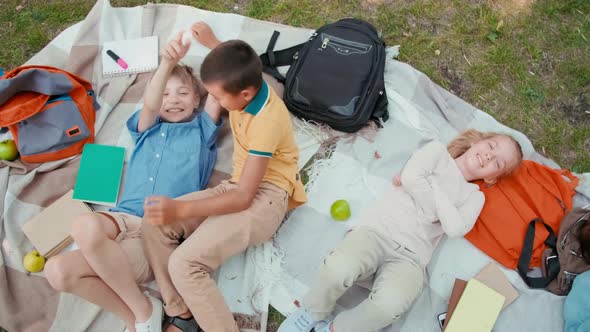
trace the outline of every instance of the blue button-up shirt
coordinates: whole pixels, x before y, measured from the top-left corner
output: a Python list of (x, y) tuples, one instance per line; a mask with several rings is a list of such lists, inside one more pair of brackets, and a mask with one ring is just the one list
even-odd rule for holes
[(140, 111), (130, 117), (127, 123), (127, 127), (136, 145), (129, 162), (127, 170), (123, 194), (117, 206), (110, 211), (124, 212), (142, 217), (144, 213), (143, 209), (144, 199), (151, 195), (163, 195), (173, 198), (205, 188), (213, 170), (217, 155), (216, 142), (218, 131), (221, 125), (221, 119), (216, 125), (206, 112), (200, 111), (191, 122), (173, 123), (162, 122), (159, 118), (152, 127), (141, 133), (137, 131)]

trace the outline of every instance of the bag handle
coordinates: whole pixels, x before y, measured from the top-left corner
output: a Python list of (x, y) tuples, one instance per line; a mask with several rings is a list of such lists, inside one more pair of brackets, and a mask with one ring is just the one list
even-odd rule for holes
[[(521, 254), (519, 258), (517, 268), (518, 272), (527, 285), (532, 288), (544, 288), (558, 275), (560, 268), (557, 253), (557, 239), (554, 232), (550, 226), (546, 224), (539, 218), (535, 218), (528, 225)], [(552, 260), (547, 263), (547, 275), (543, 277), (533, 278), (527, 276), (533, 252), (535, 233), (535, 226), (537, 222), (542, 223), (549, 233), (544, 243), (552, 249), (552, 254), (547, 258)]]
[(277, 69), (277, 67), (291, 65), (295, 60), (295, 56), (297, 53), (307, 42), (295, 45), (289, 48), (278, 51), (273, 51), (280, 33), (281, 32), (274, 30), (266, 50), (266, 53), (259, 55), (263, 65), (263, 71), (272, 76), (280, 82), (285, 83), (285, 78)]

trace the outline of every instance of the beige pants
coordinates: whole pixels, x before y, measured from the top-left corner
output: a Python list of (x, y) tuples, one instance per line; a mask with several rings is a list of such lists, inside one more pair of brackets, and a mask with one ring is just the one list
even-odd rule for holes
[(387, 239), (367, 228), (361, 227), (347, 233), (340, 245), (327, 257), (321, 267), (318, 275), (303, 300), (304, 305), (319, 321), (326, 318), (335, 310), (336, 301), (342, 296), (344, 292), (356, 282), (362, 286), (368, 284), (371, 291), (367, 299), (354, 308), (338, 314), (334, 320), (334, 330), (340, 332), (367, 332), (376, 331), (392, 323), (408, 310), (421, 291), (423, 284), (423, 270), (417, 263), (417, 258), (412, 252), (397, 243)]
[(110, 219), (117, 227), (119, 232), (117, 236), (114, 240), (116, 242), (122, 247), (123, 251), (127, 254), (130, 265), (135, 279), (138, 284), (149, 282), (153, 280), (153, 275), (143, 250), (142, 245), (142, 240), (141, 229), (142, 219), (137, 216), (125, 213), (117, 212), (96, 212)]
[[(244, 251), (248, 246), (260, 244), (270, 239), (279, 227), (287, 211), (288, 195), (286, 191), (270, 183), (263, 182), (260, 187), (252, 204), (248, 209), (237, 213), (178, 222), (158, 227), (143, 223), (142, 227), (144, 248), (162, 295), (166, 313), (171, 316), (177, 316), (190, 310), (202, 328), (208, 332), (235, 332), (239, 331), (230, 311), (210, 274), (231, 257)], [(181, 200), (194, 200), (221, 194), (237, 187), (237, 184), (224, 182), (216, 187), (182, 196)]]

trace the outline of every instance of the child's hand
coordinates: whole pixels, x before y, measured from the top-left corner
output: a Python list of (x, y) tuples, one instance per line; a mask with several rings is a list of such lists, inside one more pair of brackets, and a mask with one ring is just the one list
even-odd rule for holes
[(393, 185), (397, 187), (401, 186), (401, 177), (398, 175), (394, 176), (394, 177), (392, 181)]
[(161, 51), (162, 60), (171, 64), (176, 65), (187, 53), (190, 48), (190, 42), (187, 46), (182, 43), (182, 36), (183, 32), (181, 31), (176, 37), (176, 38), (170, 41)]
[(156, 226), (161, 225), (173, 223), (179, 220), (178, 212), (179, 210), (177, 206), (179, 202), (164, 196), (151, 196), (146, 198), (144, 204), (144, 221)]
[(192, 29), (193, 37), (200, 43), (204, 46), (210, 49), (214, 48), (221, 43), (216, 37), (207, 23), (200, 21), (193, 24), (191, 28)]

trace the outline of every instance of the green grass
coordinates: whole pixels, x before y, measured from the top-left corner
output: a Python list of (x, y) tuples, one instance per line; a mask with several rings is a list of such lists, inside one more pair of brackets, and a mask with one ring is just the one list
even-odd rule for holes
[[(235, 12), (251, 17), (302, 27), (315, 28), (343, 17), (351, 16), (366, 19), (375, 25), (388, 45), (401, 44), (400, 60), (407, 62), (425, 73), (437, 83), (509, 126), (526, 134), (532, 141), (536, 149), (562, 166), (578, 172), (590, 172), (590, 71), (590, 0), (539, 0), (523, 10), (503, 10), (512, 14), (505, 16), (500, 8), (491, 6), (492, 2), (472, 0), (381, 0), (279, 0), (275, 1), (265, 0), (189, 0), (183, 1), (171, 1), (214, 11)], [(41, 1), (3, 0), (0, 15), (0, 66), (6, 70), (20, 65), (41, 49), (63, 29), (83, 19), (95, 2), (84, 0), (63, 0)], [(136, 6), (147, 2), (138, 0), (112, 0), (114, 6)], [(280, 313), (272, 312), (273, 320), (279, 320)], [(17, 10), (22, 1), (23, 7)]]
[[(237, 1), (187, 0), (174, 2), (216, 11), (236, 12), (250, 17), (309, 28), (315, 28), (343, 17), (350, 16), (366, 19), (375, 24), (388, 45), (401, 44), (400, 60), (407, 62), (425, 73), (436, 82), (509, 126), (525, 133), (533, 142), (536, 149), (565, 167), (578, 172), (590, 172), (590, 56), (590, 2), (585, 0), (550, 0), (538, 1), (515, 15), (506, 16), (486, 2), (471, 0), (402, 0), (398, 1), (338, 0), (327, 1), (307, 0), (243, 0)], [(0, 67), (8, 69), (21, 64), (42, 48), (63, 29), (83, 19), (95, 1), (81, 0), (25, 1), (20, 8), (21, 0), (5, 0), (0, 17)], [(147, 2), (138, 0), (112, 0), (114, 6), (136, 6)]]

